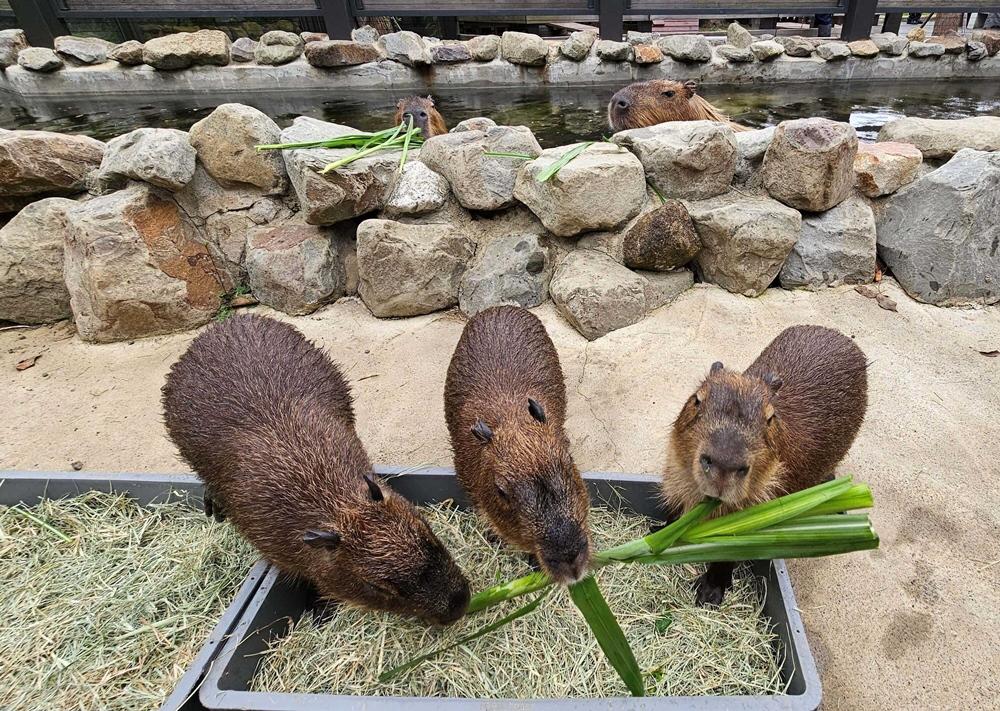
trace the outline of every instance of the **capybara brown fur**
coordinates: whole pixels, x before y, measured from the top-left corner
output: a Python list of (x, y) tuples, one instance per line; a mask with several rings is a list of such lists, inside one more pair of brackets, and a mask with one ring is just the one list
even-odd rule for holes
[(628, 129), (646, 127), (672, 121), (685, 121), (708, 120), (727, 124), (735, 131), (751, 130), (733, 122), (721, 111), (697, 94), (697, 85), (695, 81), (651, 80), (631, 84), (615, 93), (608, 104), (608, 118), (611, 129), (616, 132)]
[(452, 623), (465, 613), (470, 596), (467, 580), (415, 507), (374, 476), (373, 467), (355, 431), (352, 399), (348, 385), (337, 366), (289, 324), (250, 315), (239, 315), (214, 325), (199, 335), (171, 369), (162, 391), (167, 431), (185, 459), (205, 483), (207, 494), (223, 507), (232, 523), (264, 556), (282, 570), (313, 582), (321, 598), (417, 617), (434, 624)]
[[(777, 336), (743, 373), (728, 370), (718, 361), (711, 366), (710, 373), (684, 405), (672, 428), (662, 489), (667, 503), (677, 510), (688, 510), (706, 497), (720, 498), (722, 514), (819, 484), (831, 478), (835, 468), (849, 450), (864, 419), (867, 405), (867, 362), (864, 354), (852, 339), (833, 329), (807, 325), (790, 327)], [(713, 563), (697, 583), (698, 604), (718, 604), (731, 583), (733, 563)]]
[(400, 100), (397, 104), (397, 110), (395, 116), (395, 125), (412, 120), (414, 128), (421, 128), (422, 139), (426, 140), (434, 136), (445, 134), (448, 130), (443, 116), (439, 113), (431, 96), (424, 97), (412, 96)]
[(509, 306), (488, 308), (472, 317), (465, 326), (449, 366), (445, 390), (445, 413), (453, 449), (457, 476), (477, 510), (486, 517), (504, 541), (535, 556), (543, 569), (558, 582), (578, 581), (587, 571), (591, 554), (587, 520), (590, 504), (586, 487), (571, 457), (569, 443), (563, 428), (566, 408), (565, 384), (557, 353), (541, 321), (524, 308)]

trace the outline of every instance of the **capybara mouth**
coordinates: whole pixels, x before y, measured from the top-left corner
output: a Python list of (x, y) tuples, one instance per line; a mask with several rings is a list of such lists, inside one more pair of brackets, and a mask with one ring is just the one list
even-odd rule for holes
[(570, 585), (583, 579), (589, 573), (590, 551), (589, 544), (585, 543), (582, 547), (578, 548), (575, 555), (566, 555), (563, 550), (553, 555), (541, 555), (537, 556), (543, 568), (555, 582), (566, 585)]

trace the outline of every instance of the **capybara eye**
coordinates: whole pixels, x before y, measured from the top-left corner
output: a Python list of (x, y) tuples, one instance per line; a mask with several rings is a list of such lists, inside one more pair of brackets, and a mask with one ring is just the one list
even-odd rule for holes
[(423, 111), (420, 112), (420, 117), (423, 118), (427, 118), (428, 115), (427, 112)]
[(668, 98), (671, 98), (675, 96), (675, 91), (673, 90), (670, 90), (663, 92), (663, 95)]
[(498, 484), (497, 484), (495, 488), (500, 498), (505, 501), (509, 501), (509, 496), (507, 492)]
[(700, 458), (700, 464), (704, 472), (708, 473), (712, 465), (712, 459), (707, 455), (702, 454)]
[(749, 471), (749, 467), (740, 467), (736, 472), (737, 475), (742, 478), (742, 477), (746, 477)]

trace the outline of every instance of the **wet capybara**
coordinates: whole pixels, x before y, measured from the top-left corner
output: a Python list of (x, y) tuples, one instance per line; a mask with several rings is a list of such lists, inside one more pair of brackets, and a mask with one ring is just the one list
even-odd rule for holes
[(486, 309), (471, 318), (464, 329), (449, 366), (445, 390), (445, 413), (453, 449), (457, 476), (478, 511), (483, 513), (504, 541), (535, 556), (543, 569), (557, 582), (571, 583), (587, 573), (590, 555), (588, 524), (589, 495), (570, 454), (569, 442), (563, 428), (566, 408), (565, 384), (557, 353), (541, 321), (527, 310), (509, 305)]
[(200, 333), (171, 369), (163, 389), (165, 420), (170, 438), (206, 485), (206, 494), (223, 507), (235, 527), (269, 560), (284, 571), (311, 581), (322, 598), (413, 616), (434, 624), (452, 623), (465, 613), (470, 597), (469, 584), (445, 548), (412, 505), (375, 477), (372, 465), (355, 431), (352, 400), (348, 385), (337, 366), (289, 324), (255, 316), (239, 314)]
[[(864, 419), (867, 403), (867, 364), (864, 352), (847, 336), (829, 328), (807, 325), (790, 327), (777, 336), (743, 373), (728, 370), (718, 361), (711, 366), (710, 373), (684, 405), (672, 428), (662, 488), (667, 504), (678, 510), (688, 510), (706, 497), (720, 498), (722, 514), (822, 483), (832, 477), (835, 468), (849, 450)], [(697, 604), (719, 604), (731, 583), (734, 563), (712, 563), (697, 584)]]
[(394, 120), (396, 125), (412, 120), (414, 128), (421, 128), (422, 138), (426, 140), (434, 136), (445, 134), (448, 130), (444, 118), (437, 110), (431, 96), (424, 97), (412, 96), (400, 100), (397, 104), (397, 109)]
[(745, 131), (751, 129), (732, 122), (725, 114), (697, 94), (697, 85), (695, 81), (651, 80), (631, 84), (615, 93), (608, 104), (608, 118), (611, 129), (616, 132), (629, 129), (651, 126), (670, 121), (684, 121), (709, 120), (728, 124), (734, 131)]

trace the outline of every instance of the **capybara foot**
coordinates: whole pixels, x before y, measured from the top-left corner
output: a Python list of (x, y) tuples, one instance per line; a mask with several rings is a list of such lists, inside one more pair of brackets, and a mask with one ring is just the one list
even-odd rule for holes
[(711, 606), (719, 606), (724, 598), (726, 592), (732, 585), (732, 576), (734, 564), (730, 562), (711, 563), (704, 574), (698, 578), (695, 584), (696, 598), (696, 605), (700, 607)]

